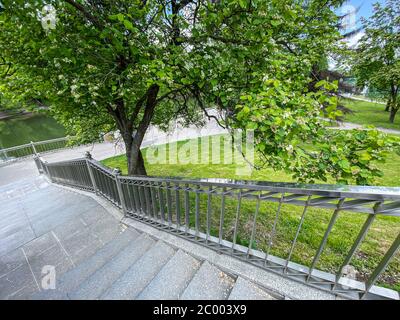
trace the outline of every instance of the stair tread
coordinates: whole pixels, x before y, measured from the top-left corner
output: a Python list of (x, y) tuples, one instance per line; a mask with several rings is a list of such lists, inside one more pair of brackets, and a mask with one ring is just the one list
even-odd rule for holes
[(32, 296), (32, 299), (44, 299), (49, 300), (54, 299), (58, 300), (63, 299), (68, 299), (67, 293), (76, 288), (88, 277), (110, 260), (114, 256), (120, 252), (124, 248), (133, 240), (141, 234), (133, 229), (128, 229), (119, 234), (113, 239), (98, 250), (90, 257), (83, 261), (77, 266), (64, 274), (57, 280), (56, 289), (52, 290), (41, 291), (38, 293)]
[(118, 279), (100, 298), (107, 300), (112, 300), (116, 299), (120, 300), (125, 299), (132, 299), (138, 295), (148, 284), (175, 253), (174, 249), (161, 241), (159, 241), (149, 250)]
[(228, 275), (206, 261), (205, 261), (200, 268), (191, 281), (188, 286), (183, 293), (181, 299), (186, 300), (226, 300), (234, 284), (234, 279)]
[(148, 285), (136, 298), (139, 300), (172, 300), (179, 299), (181, 294), (187, 286), (200, 266), (200, 261), (189, 255), (181, 250), (178, 250), (175, 254)]
[(255, 284), (239, 276), (229, 296), (229, 300), (277, 300), (265, 291)]
[(97, 298), (108, 288), (133, 264), (156, 242), (144, 234), (142, 234), (122, 250), (108, 262), (96, 271), (90, 276), (76, 289), (72, 292), (68, 293), (68, 297), (75, 300), (80, 299), (88, 300)]

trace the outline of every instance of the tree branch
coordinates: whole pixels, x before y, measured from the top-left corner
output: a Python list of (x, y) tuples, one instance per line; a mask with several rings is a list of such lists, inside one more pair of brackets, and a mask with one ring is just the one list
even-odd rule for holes
[(103, 27), (95, 16), (94, 16), (89, 12), (88, 12), (84, 6), (80, 4), (73, 0), (65, 0), (65, 2), (66, 2), (75, 8), (79, 11), (85, 16), (87, 20), (94, 24), (94, 25), (100, 29), (103, 29)]

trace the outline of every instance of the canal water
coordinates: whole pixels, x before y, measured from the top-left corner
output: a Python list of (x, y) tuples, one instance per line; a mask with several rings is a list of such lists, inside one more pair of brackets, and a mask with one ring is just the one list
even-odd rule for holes
[(41, 114), (36, 114), (34, 115), (26, 115), (0, 120), (0, 149), (28, 143), (31, 141), (39, 141), (62, 137), (66, 135), (65, 130), (55, 119), (47, 115)]

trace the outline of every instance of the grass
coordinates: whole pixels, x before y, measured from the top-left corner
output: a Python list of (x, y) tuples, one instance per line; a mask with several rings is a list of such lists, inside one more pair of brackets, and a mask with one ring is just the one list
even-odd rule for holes
[(41, 114), (35, 114), (37, 115), (22, 116), (5, 120), (0, 120), (0, 149), (29, 143), (31, 141), (38, 141), (51, 139), (65, 136), (65, 129), (51, 117)]
[[(360, 248), (351, 263), (358, 271), (360, 280), (365, 279), (377, 265), (400, 231), (399, 218), (386, 216), (377, 216)], [(339, 214), (317, 266), (318, 269), (330, 272), (336, 272), (350, 249), (366, 218), (365, 214), (344, 211)], [(303, 225), (293, 252), (292, 261), (306, 265), (310, 265), (332, 215), (332, 211), (313, 207), (308, 209)], [(232, 164), (151, 164), (146, 161), (146, 167), (149, 175), (158, 176), (177, 176), (195, 178), (225, 178), (238, 179), (235, 172), (236, 166)], [(287, 257), (292, 240), (295, 235), (302, 213), (302, 207), (287, 204), (283, 204), (270, 253), (280, 257)], [(277, 208), (277, 203), (262, 201), (257, 221), (256, 237), (252, 247), (262, 250), (267, 250)], [(243, 200), (238, 230), (238, 243), (248, 246), (250, 237), (253, 218), (256, 204), (254, 200)], [(398, 166), (400, 156), (392, 154), (386, 164), (378, 164), (384, 172), (384, 177), (377, 179), (376, 185), (398, 186), (400, 179), (400, 170)], [(398, 254), (389, 265), (387, 269), (381, 276), (377, 284), (400, 291), (400, 258)], [(251, 175), (244, 178), (251, 180), (257, 180), (287, 182), (294, 181), (288, 173), (275, 171), (269, 168), (258, 171), (253, 171)], [(232, 241), (236, 210), (236, 200), (225, 198), (225, 218), (223, 226), (224, 238)], [(214, 194), (212, 198), (211, 234), (218, 237), (219, 219), (221, 197)], [(127, 174), (126, 158), (122, 155), (101, 161), (109, 167), (119, 167), (123, 173)], [(206, 228), (207, 195), (200, 195), (200, 229), (203, 233)], [(189, 197), (190, 209), (190, 225), (194, 228), (194, 194)], [(179, 197), (180, 207), (184, 209), (183, 194)], [(178, 149), (183, 146), (184, 142), (178, 142)], [(172, 208), (178, 202), (173, 200)], [(146, 159), (147, 149), (144, 153)]]
[(385, 105), (373, 102), (362, 101), (350, 99), (341, 99), (341, 103), (345, 106), (353, 111), (355, 113), (345, 115), (344, 121), (349, 122), (365, 125), (373, 125), (377, 127), (389, 129), (395, 129), (400, 130), (400, 118), (398, 113), (396, 116), (393, 124), (389, 122), (389, 112), (385, 112)]

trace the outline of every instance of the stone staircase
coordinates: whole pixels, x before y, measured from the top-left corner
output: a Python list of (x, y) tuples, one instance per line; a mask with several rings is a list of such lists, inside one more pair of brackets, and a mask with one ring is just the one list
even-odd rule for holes
[[(93, 194), (65, 187), (55, 186), (42, 177), (27, 178), (0, 187), (0, 299), (186, 299), (190, 300), (201, 299), (213, 300), (238, 299), (336, 299), (334, 295), (282, 277), (242, 261), (230, 255), (215, 251), (139, 221), (126, 217), (108, 201)], [(54, 289), (45, 289), (43, 267), (54, 266), (56, 284)]]
[(56, 289), (43, 290), (32, 295), (29, 299), (103, 299), (110, 300), (114, 299), (165, 300), (175, 299), (192, 300), (219, 300), (256, 299), (271, 300), (276, 298), (265, 290), (253, 283), (239, 276), (227, 273), (205, 260), (201, 260), (182, 250), (171, 246), (160, 240), (155, 239), (143, 232), (139, 232), (132, 228), (128, 228), (76, 266), (57, 278)]

